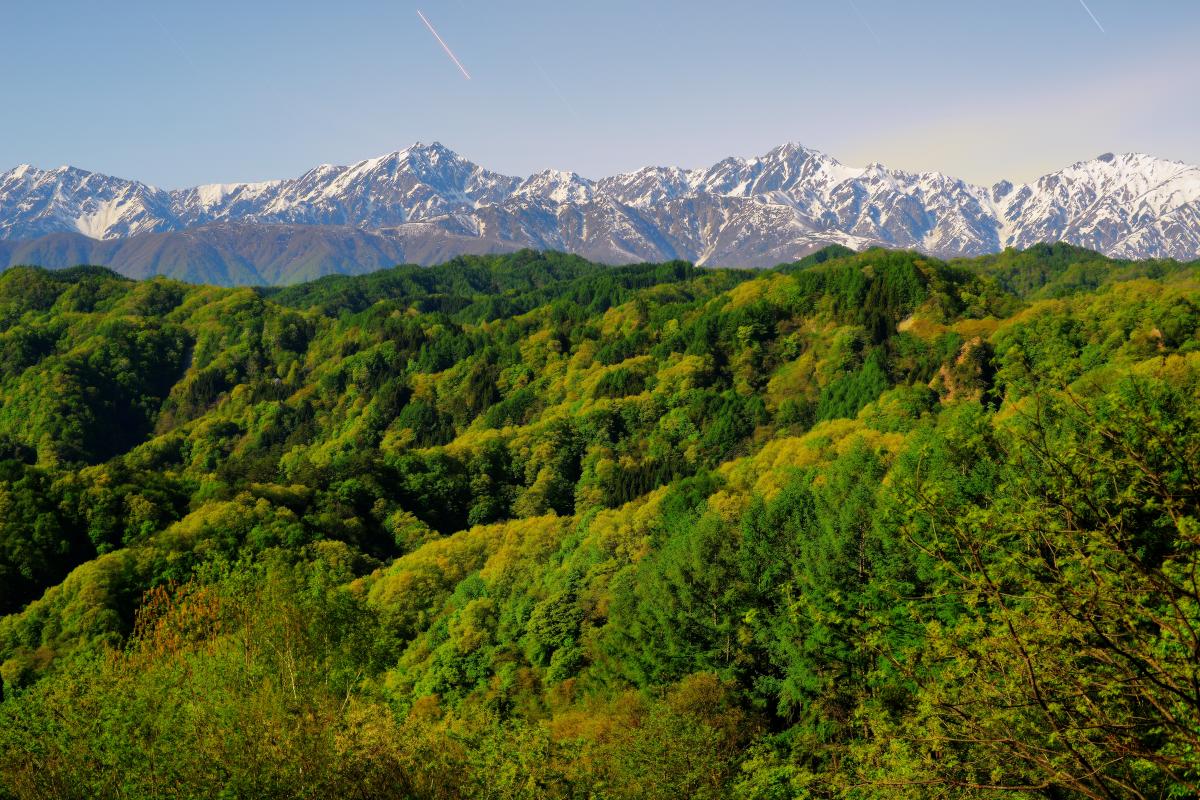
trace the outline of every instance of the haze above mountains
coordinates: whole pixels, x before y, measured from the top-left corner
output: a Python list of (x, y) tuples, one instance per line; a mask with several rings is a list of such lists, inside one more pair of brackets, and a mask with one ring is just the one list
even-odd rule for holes
[(418, 145), (346, 167), (321, 165), (294, 179), (242, 184), (215, 184), (173, 191), (69, 167), (43, 171), (25, 164), (0, 175), (0, 267), (28, 263), (54, 268), (89, 263), (106, 265), (135, 278), (162, 274), (190, 281), (229, 285), (291, 283), (330, 274), (357, 274), (404, 262), (430, 265), (458, 255), (532, 248), (568, 251), (607, 264), (682, 259), (705, 265), (761, 267), (797, 259), (831, 243), (861, 249), (876, 246), (918, 249), (940, 257), (970, 256), (1062, 240), (1117, 258), (1200, 258), (1200, 168), (1141, 154), (1103, 155), (1024, 184), (975, 185), (940, 173), (909, 173), (874, 164), (861, 169), (793, 143), (752, 159), (729, 158), (702, 169), (654, 167), (592, 181), (570, 172), (547, 170), (523, 179), (488, 171), (441, 145)]

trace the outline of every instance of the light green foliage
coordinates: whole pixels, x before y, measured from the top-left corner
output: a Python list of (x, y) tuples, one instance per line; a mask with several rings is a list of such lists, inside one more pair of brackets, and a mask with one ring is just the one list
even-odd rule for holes
[(1059, 245), (947, 264), (915, 253), (830, 249), (771, 271), (702, 270), (680, 263), (602, 267), (568, 255), (521, 252), (262, 291), (128, 281), (100, 268), (8, 270), (0, 285), (0, 797), (715, 798), (1176, 798), (1200, 792), (1200, 586), (1200, 279), (1193, 264), (1117, 262)]

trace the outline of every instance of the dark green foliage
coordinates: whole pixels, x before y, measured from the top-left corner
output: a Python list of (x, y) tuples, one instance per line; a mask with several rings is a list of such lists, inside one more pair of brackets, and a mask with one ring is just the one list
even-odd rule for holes
[(828, 304), (836, 319), (846, 324), (854, 324), (865, 328), (874, 343), (882, 342), (894, 333), (896, 324), (914, 310), (927, 294), (927, 288), (934, 265), (901, 253), (874, 250), (851, 259), (838, 260), (796, 273), (797, 284), (806, 305)]
[(397, 475), (399, 497), (404, 507), (417, 510), (417, 514), (434, 529), (447, 533), (465, 528), (471, 497), (471, 484), (467, 472), (460, 462), (436, 450), (426, 455), (404, 455), (393, 465)]
[(95, 549), (84, 533), (63, 518), (48, 476), (43, 471), (16, 461), (0, 461), (0, 588), (0, 613), (11, 613), (39, 594), (41, 588), (59, 582), (73, 566), (93, 556)]
[(1024, 251), (1010, 249), (998, 254), (958, 263), (995, 279), (1000, 287), (1021, 297), (1033, 296), (1060, 297), (1098, 288), (1115, 280), (1125, 281), (1141, 277), (1160, 279), (1187, 268), (1175, 262), (1150, 260), (1138, 262), (1110, 260), (1092, 251), (1064, 243), (1038, 244)]
[(101, 268), (8, 270), (0, 286), (0, 798), (67, 797), (730, 798), (1107, 800), (1194, 797), (1200, 788), (1196, 562), (1200, 552), (1200, 291), (1194, 264), (1117, 262), (1060, 244), (948, 264), (916, 253), (827, 249), (772, 271), (701, 270), (684, 263), (609, 268), (551, 252), (463, 258), (433, 269), (407, 267), (281, 289), (231, 290), (121, 279)]
[(882, 350), (872, 348), (863, 361), (862, 366), (852, 372), (840, 376), (822, 390), (815, 412), (816, 419), (820, 420), (855, 416), (860, 409), (877, 398), (889, 385), (885, 366), (886, 360)]
[(777, 269), (787, 272), (802, 269), (824, 263), (831, 260), (848, 258), (855, 255), (855, 251), (841, 245), (829, 245), (795, 262), (780, 265)]
[(613, 642), (610, 646), (610, 657), (630, 679), (641, 686), (665, 684), (696, 672), (711, 672), (731, 678), (736, 672), (739, 649), (737, 635), (741, 594), (737, 563), (738, 543), (736, 533), (714, 516), (683, 512), (663, 519), (662, 541), (655, 553), (617, 581), (611, 620)]
[(264, 295), (284, 305), (300, 308), (314, 308), (331, 315), (362, 311), (383, 300), (411, 305), (426, 313), (441, 312), (461, 321), (480, 321), (514, 317), (553, 302), (578, 304), (584, 314), (595, 315), (630, 298), (633, 290), (698, 277), (699, 271), (687, 263), (647, 264), (622, 267), (603, 267), (568, 254), (528, 251), (496, 256), (462, 256), (436, 267), (403, 266), (358, 277), (331, 276), (293, 287), (260, 290)]
[(625, 368), (617, 368), (606, 373), (597, 384), (593, 395), (598, 398), (609, 397), (618, 398), (641, 393), (645, 387), (645, 376), (635, 371)]

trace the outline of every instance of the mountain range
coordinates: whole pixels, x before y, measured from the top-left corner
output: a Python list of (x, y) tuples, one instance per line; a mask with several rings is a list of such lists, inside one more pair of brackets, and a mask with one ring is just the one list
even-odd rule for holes
[(1118, 258), (1170, 258), (1189, 260), (1200, 257), (1200, 167), (1139, 154), (1105, 154), (1021, 185), (1003, 181), (987, 188), (937, 172), (910, 173), (877, 164), (856, 168), (797, 144), (785, 144), (753, 159), (727, 158), (707, 168), (650, 167), (593, 181), (572, 172), (546, 170), (523, 179), (487, 170), (440, 144), (421, 144), (349, 166), (321, 165), (293, 179), (168, 190), (70, 167), (42, 170), (25, 164), (0, 174), (0, 267), (23, 263), (60, 268), (81, 263), (104, 264), (135, 278), (163, 274), (191, 281), (229, 285), (294, 283), (332, 273), (357, 274), (402, 262), (431, 265), (461, 254), (499, 252), (528, 248), (561, 250), (610, 264), (681, 259), (704, 265), (760, 267), (798, 259), (828, 244), (916, 249), (941, 257), (971, 256), (1063, 240)]

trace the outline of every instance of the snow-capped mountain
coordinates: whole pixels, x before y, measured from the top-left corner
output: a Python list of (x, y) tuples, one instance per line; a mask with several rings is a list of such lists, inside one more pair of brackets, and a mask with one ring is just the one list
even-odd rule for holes
[(206, 186), (172, 193), (173, 219), (163, 219), (164, 230), (217, 222), (242, 222), (323, 225), (350, 225), (361, 228), (380, 228), (457, 213), (468, 213), (481, 206), (496, 203), (510, 196), (522, 182), (518, 179), (489, 172), (436, 143), (429, 146), (420, 145), (348, 166), (321, 165), (294, 179), (253, 184)]
[[(997, 204), (1002, 227), (1010, 232), (1003, 244), (1022, 247), (1042, 241), (1064, 240), (1114, 256), (1134, 258), (1151, 256), (1195, 259), (1200, 253), (1196, 246), (1200, 231), (1194, 224), (1200, 204), (1200, 168), (1163, 160), (1142, 154), (1105, 155), (1043, 177), (1031, 185), (1016, 187)], [(1192, 222), (1189, 235), (1187, 220)]]
[[(288, 242), (300, 235), (294, 226), (335, 226), (337, 243), (324, 270), (359, 271), (366, 265), (354, 262), (353, 230), (382, 237), (372, 245), (371, 266), (395, 253), (419, 262), (463, 252), (487, 252), (527, 247), (561, 249), (609, 263), (680, 258), (703, 264), (764, 266), (795, 259), (827, 244), (915, 248), (943, 257), (975, 255), (1042, 242), (1065, 241), (1124, 258), (1169, 257), (1188, 260), (1200, 257), (1200, 168), (1139, 154), (1103, 155), (1024, 184), (975, 185), (937, 172), (911, 173), (874, 164), (856, 168), (796, 144), (786, 144), (754, 159), (728, 158), (706, 168), (653, 167), (592, 181), (571, 172), (547, 170), (523, 179), (487, 171), (440, 144), (418, 145), (349, 166), (322, 165), (292, 179), (254, 183), (206, 185), (174, 192), (68, 167), (45, 171), (24, 165), (0, 174), (0, 240), (23, 240), (66, 232), (106, 241), (198, 229), (219, 231), (223, 248), (245, 238), (245, 226), (286, 226)], [(269, 273), (287, 279), (286, 256), (272, 253)], [(259, 256), (244, 254), (251, 267)]]
[(143, 184), (88, 172), (65, 166), (44, 172), (25, 163), (0, 175), (0, 239), (26, 238), (63, 231), (73, 231), (98, 239), (112, 238), (165, 229), (174, 216), (171, 195)]

